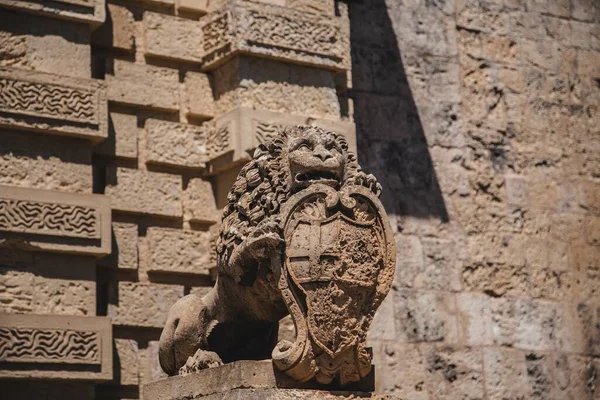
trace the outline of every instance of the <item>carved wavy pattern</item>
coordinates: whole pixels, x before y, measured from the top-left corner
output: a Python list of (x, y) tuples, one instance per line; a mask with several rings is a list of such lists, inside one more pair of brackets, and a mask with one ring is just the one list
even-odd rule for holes
[(338, 56), (341, 51), (340, 44), (340, 34), (337, 28), (331, 25), (314, 23), (309, 21), (297, 20), (287, 16), (269, 15), (261, 14), (257, 12), (251, 12), (250, 24), (248, 30), (247, 40), (272, 46), (315, 54), (320, 54), (329, 56), (333, 55)]
[(286, 125), (282, 124), (269, 123), (258, 121), (256, 121), (255, 130), (255, 136), (257, 140), (258, 144), (263, 144), (277, 135), (279, 131), (280, 131), (286, 127)]
[(214, 127), (209, 128), (206, 137), (206, 150), (208, 157), (214, 157), (228, 148), (229, 148), (229, 128), (227, 125), (222, 127)]
[(51, 362), (96, 364), (100, 364), (100, 340), (98, 332), (88, 331), (58, 330), (23, 328), (0, 328), (0, 361), (7, 362), (35, 362), (46, 363)]
[(0, 78), (0, 109), (12, 113), (24, 113), (38, 115), (53, 118), (70, 120), (81, 122), (92, 123), (96, 121), (96, 106), (92, 92), (49, 84), (15, 80), (7, 78)]
[(96, 209), (86, 207), (64, 204), (34, 202), (19, 200), (0, 199), (0, 230), (29, 233), (57, 235), (87, 238), (100, 238)]

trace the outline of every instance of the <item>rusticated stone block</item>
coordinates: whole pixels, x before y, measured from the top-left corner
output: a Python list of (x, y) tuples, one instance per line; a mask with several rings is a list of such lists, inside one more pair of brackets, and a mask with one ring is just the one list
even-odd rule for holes
[(119, 325), (141, 327), (149, 327), (162, 328), (166, 321), (167, 313), (171, 307), (179, 298), (183, 297), (183, 287), (170, 285), (158, 284), (147, 284), (131, 282), (119, 282), (117, 291), (111, 293), (109, 301), (108, 314), (112, 319), (113, 325)]
[(140, 374), (140, 383), (141, 385), (161, 379), (167, 378), (167, 374), (162, 369), (159, 362), (159, 341), (149, 341), (146, 348), (140, 350), (140, 366), (139, 370)]
[(161, 272), (191, 274), (208, 274), (208, 269), (213, 265), (210, 265), (210, 260), (212, 248), (210, 246), (210, 233), (198, 231), (184, 231), (173, 229), (149, 228), (147, 239), (149, 242), (149, 248), (150, 254), (148, 264), (148, 270), (151, 272)]
[(95, 259), (88, 257), (79, 257), (72, 255), (63, 255), (48, 253), (34, 253), (18, 251), (13, 248), (0, 248), (0, 312), (13, 313), (44, 314), (86, 316), (94, 316), (96, 311)]
[(114, 383), (122, 385), (138, 385), (139, 383), (138, 371), (139, 357), (139, 351), (137, 342), (135, 340), (127, 339), (115, 339), (114, 342), (117, 359), (114, 365), (120, 367), (115, 372)]
[(105, 0), (56, 0), (52, 2), (34, 2), (26, 0), (0, 0), (0, 7), (12, 8), (21, 11), (38, 14), (48, 17), (71, 20), (86, 23), (96, 27), (105, 21)]
[(113, 247), (111, 256), (98, 261), (103, 265), (114, 267), (125, 270), (136, 270), (138, 267), (138, 227), (136, 224), (113, 222), (112, 224), (113, 242)]
[(206, 156), (206, 139), (204, 130), (200, 127), (193, 125), (150, 119), (145, 122), (145, 128), (147, 136), (147, 158), (148, 162), (152, 163), (185, 167), (192, 168), (204, 168)]
[(435, 342), (442, 341), (446, 343), (456, 343), (458, 339), (457, 314), (454, 296), (448, 293), (440, 292), (428, 292), (412, 290), (401, 290), (393, 292), (395, 304), (396, 332), (399, 340), (406, 342)]
[(137, 125), (137, 116), (135, 115), (111, 111), (109, 117), (109, 134), (108, 138), (97, 145), (94, 149), (94, 153), (105, 155), (126, 158), (135, 158), (139, 155), (137, 147), (139, 132), (140, 130)]
[[(28, 314), (29, 315), (3, 314), (0, 318), (0, 352), (0, 378), (26, 379), (37, 378), (71, 379), (97, 381), (107, 381), (112, 379), (112, 330), (110, 319), (105, 317), (84, 317)], [(40, 340), (44, 341), (43, 352), (40, 346)]]
[(201, 51), (202, 47), (202, 27), (198, 21), (191, 20), (167, 15), (149, 12), (145, 12), (143, 18), (145, 38), (145, 49), (146, 55), (156, 56), (192, 62), (200, 62), (202, 59)]
[(2, 48), (1, 66), (22, 68), (36, 71), (80, 78), (91, 78), (90, 64), (91, 56), (91, 48), (89, 38), (89, 26), (74, 22), (53, 19), (0, 8), (0, 19), (2, 23), (0, 27), (0, 48)]
[(92, 193), (92, 175), (91, 152), (83, 150), (90, 145), (79, 139), (71, 139), (65, 138), (60, 141), (50, 135), (39, 135), (17, 130), (11, 131), (0, 131), (0, 184), (5, 185), (85, 194)]
[(133, 13), (125, 7), (113, 4), (107, 4), (107, 9), (108, 13), (106, 22), (102, 26), (92, 33), (92, 43), (97, 46), (110, 47), (127, 51), (134, 51), (135, 33)]
[(215, 105), (212, 91), (208, 75), (195, 72), (187, 72), (184, 79), (185, 88), (183, 94), (183, 100), (187, 115), (209, 118), (213, 118), (215, 111)]
[(11, 68), (0, 67), (0, 126), (8, 126), (56, 134), (77, 136), (96, 141), (105, 139), (108, 135), (106, 91), (103, 82), (90, 79), (75, 78)]
[(241, 52), (254, 55), (278, 59), (289, 62), (313, 65), (318, 67), (345, 70), (349, 68), (348, 40), (349, 36), (344, 20), (326, 15), (311, 14), (287, 8), (236, 1), (227, 3), (223, 8), (206, 16), (201, 19), (203, 38), (203, 54), (204, 68), (212, 69), (225, 60)]
[(13, 242), (24, 243), (40, 250), (98, 255), (109, 255), (111, 250), (110, 227), (111, 216), (108, 198), (102, 195), (85, 195), (33, 189), (29, 189), (6, 186), (0, 186), (0, 240)]
[(492, 314), (489, 295), (468, 293), (458, 293), (457, 298), (458, 324), (460, 339), (465, 345), (472, 346), (493, 345)]
[(374, 346), (374, 361), (376, 376), (376, 392), (384, 393), (388, 393), (403, 399), (427, 400), (429, 399), (425, 382), (427, 382), (427, 376), (425, 368), (425, 358), (420, 346), (387, 341)]
[(260, 144), (272, 138), (281, 128), (308, 123), (342, 134), (347, 139), (350, 151), (355, 151), (356, 147), (355, 129), (353, 123), (343, 122), (337, 122), (321, 119), (314, 119), (306, 117), (240, 107), (206, 124), (206, 147), (207, 155), (210, 161), (212, 170), (229, 169), (233, 164), (249, 160), (255, 148)]
[(284, 113), (295, 114), (338, 121), (341, 115), (341, 107), (336, 89), (335, 74), (331, 71), (283, 63), (271, 60), (250, 57), (242, 55), (231, 60), (215, 70), (211, 74), (214, 85), (215, 109), (215, 114), (222, 114), (236, 107), (246, 107)]
[(115, 102), (142, 106), (168, 110), (177, 110), (179, 106), (179, 95), (176, 89), (179, 85), (178, 71), (173, 69), (153, 66), (136, 64), (120, 60), (112, 60), (112, 65), (107, 66), (109, 71), (106, 76), (106, 80), (108, 88), (108, 99)]
[(121, 211), (170, 217), (182, 217), (181, 199), (182, 195), (182, 186), (181, 177), (164, 173), (148, 172), (131, 169), (108, 167), (107, 172), (107, 185), (104, 192), (111, 200), (112, 209)]
[(217, 209), (215, 195), (213, 188), (210, 182), (199, 178), (193, 178), (188, 183), (187, 187), (184, 192), (183, 199), (183, 210), (185, 220), (195, 222), (210, 223), (214, 223), (218, 222), (220, 218), (220, 214)]

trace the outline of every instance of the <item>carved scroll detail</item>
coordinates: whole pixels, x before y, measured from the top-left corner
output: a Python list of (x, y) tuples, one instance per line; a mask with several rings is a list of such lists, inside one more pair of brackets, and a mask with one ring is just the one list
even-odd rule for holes
[(0, 110), (15, 113), (21, 113), (86, 123), (93, 123), (97, 121), (95, 98), (91, 92), (50, 84), (15, 80), (7, 78), (0, 78)]
[(65, 363), (72, 364), (100, 364), (100, 340), (98, 332), (90, 331), (58, 330), (25, 328), (0, 328), (0, 361), (5, 362)]
[(58, 204), (38, 202), (23, 200), (0, 199), (0, 230), (29, 233), (88, 238), (99, 238), (100, 236), (97, 212), (94, 208), (64, 204)]

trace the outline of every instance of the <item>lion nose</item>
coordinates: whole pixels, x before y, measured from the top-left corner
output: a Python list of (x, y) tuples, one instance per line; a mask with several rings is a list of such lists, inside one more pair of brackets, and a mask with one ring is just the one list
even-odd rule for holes
[(318, 158), (322, 161), (324, 161), (332, 157), (331, 153), (328, 151), (322, 146), (317, 146), (314, 150), (313, 155)]

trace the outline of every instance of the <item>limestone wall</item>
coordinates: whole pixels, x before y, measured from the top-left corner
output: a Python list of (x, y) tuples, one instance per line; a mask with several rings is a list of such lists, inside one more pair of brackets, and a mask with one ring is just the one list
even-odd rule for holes
[[(40, 3), (23, 0), (0, 0), (0, 394), (30, 399), (138, 399), (139, 385), (163, 376), (157, 360), (158, 340), (169, 307), (184, 294), (205, 292), (214, 283), (212, 240), (227, 193), (240, 167), (258, 145), (282, 125), (313, 123), (344, 133), (358, 153), (360, 164), (384, 184), (383, 200), (397, 232), (398, 264), (395, 286), (378, 313), (369, 340), (374, 349), (378, 390), (412, 399), (597, 398), (600, 392), (600, 159), (600, 89), (600, 7), (592, 0), (416, 1), (352, 0), (348, 5), (330, 0), (60, 0)], [(47, 337), (53, 352), (34, 353), (38, 337)], [(290, 334), (289, 322), (282, 327), (282, 335)]]
[(386, 210), (396, 216), (398, 267), (394, 291), (387, 300), (370, 335), (375, 350), (380, 389), (412, 399), (596, 399), (600, 394), (600, 333), (598, 329), (600, 300), (599, 249), (600, 137), (600, 10), (597, 2), (580, 0), (490, 1), (394, 1), (375, 0), (350, 2), (353, 93), (359, 155), (362, 165), (382, 180)]

